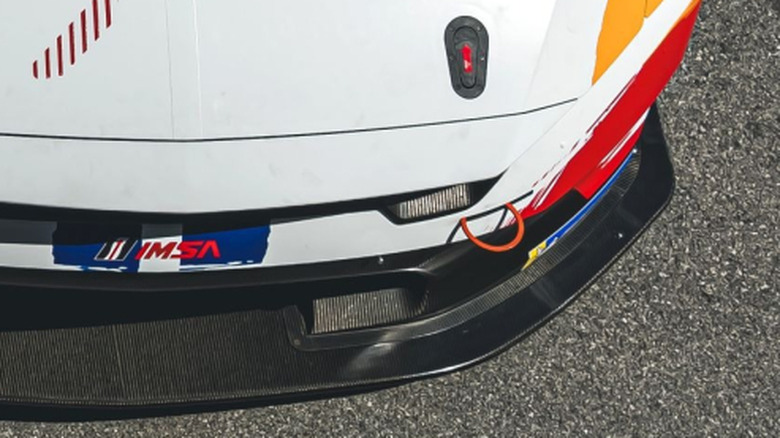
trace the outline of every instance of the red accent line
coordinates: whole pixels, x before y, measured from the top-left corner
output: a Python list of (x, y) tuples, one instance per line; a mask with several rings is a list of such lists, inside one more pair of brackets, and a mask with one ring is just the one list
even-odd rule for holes
[(106, 28), (110, 27), (112, 23), (112, 15), (111, 4), (111, 0), (105, 0), (105, 12), (106, 24)]
[(72, 21), (69, 25), (69, 45), (70, 61), (70, 65), (74, 65), (76, 60), (75, 37), (75, 33), (74, 24)]
[(98, 0), (92, 0), (93, 23), (94, 35), (94, 40), (97, 41), (100, 37), (100, 28), (99, 17)]
[(115, 242), (111, 252), (108, 258), (108, 260), (114, 260), (116, 255), (119, 250), (123, 246), (125, 241), (124, 240), (120, 240), (120, 241)]
[(86, 13), (86, 9), (83, 9), (80, 15), (81, 33), (82, 49), (82, 53), (86, 53), (88, 49), (87, 32)]
[[(653, 103), (671, 78), (683, 59), (698, 13), (700, 3), (680, 20), (647, 60), (635, 78), (630, 82), (622, 95), (609, 112), (594, 129), (591, 137), (565, 167), (547, 196), (539, 206), (533, 208), (534, 202), (523, 211), (523, 216), (527, 218), (545, 210), (572, 189), (577, 189), (584, 195), (593, 194), (593, 187), (601, 187), (595, 179), (603, 178), (602, 185), (610, 175), (605, 172), (594, 172), (603, 158), (617, 145), (622, 141), (632, 128)], [(619, 155), (625, 156), (631, 150), (633, 137)]]
[(50, 50), (48, 47), (45, 51), (45, 76), (47, 79), (51, 78), (51, 67), (50, 54)]
[(61, 34), (57, 38), (57, 58), (58, 76), (62, 77), (64, 73), (63, 47), (63, 39)]
[(33, 76), (35, 79), (39, 79), (38, 61), (34, 61), (33, 64)]

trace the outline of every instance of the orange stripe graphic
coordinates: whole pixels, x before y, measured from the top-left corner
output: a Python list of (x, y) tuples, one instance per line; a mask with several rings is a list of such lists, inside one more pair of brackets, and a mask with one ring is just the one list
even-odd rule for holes
[(652, 14), (662, 2), (664, 0), (647, 0), (646, 10), (645, 13), (645, 17), (650, 17)]
[(601, 31), (598, 42), (596, 65), (593, 78), (593, 84), (601, 77), (623, 51), (639, 31), (643, 24), (647, 4), (645, 0), (608, 0)]

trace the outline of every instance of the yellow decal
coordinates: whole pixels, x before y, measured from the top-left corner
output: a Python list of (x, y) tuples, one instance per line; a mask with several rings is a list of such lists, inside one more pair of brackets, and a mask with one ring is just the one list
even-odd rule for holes
[(522, 269), (526, 269), (540, 257), (544, 253), (547, 248), (547, 242), (543, 242), (535, 248), (529, 252), (528, 256), (528, 260)]

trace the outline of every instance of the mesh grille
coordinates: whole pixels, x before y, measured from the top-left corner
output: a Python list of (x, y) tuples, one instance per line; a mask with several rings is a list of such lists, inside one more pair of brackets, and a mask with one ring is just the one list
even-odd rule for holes
[(389, 208), (392, 213), (403, 220), (419, 219), (465, 208), (472, 204), (473, 195), (470, 186), (465, 184), (461, 184), (443, 189), (417, 198), (392, 205)]
[(421, 314), (425, 306), (425, 297), (403, 288), (395, 288), (356, 294), (333, 297), (315, 300), (313, 304), (314, 317), (313, 334), (319, 334), (385, 325), (405, 321)]

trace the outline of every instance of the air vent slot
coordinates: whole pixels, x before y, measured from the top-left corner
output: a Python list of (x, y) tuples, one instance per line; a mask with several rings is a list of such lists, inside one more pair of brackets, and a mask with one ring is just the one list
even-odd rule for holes
[(393, 288), (340, 296), (336, 296), (313, 300), (313, 321), (312, 334), (321, 334), (360, 329), (394, 324), (408, 321), (422, 314), (426, 306), (426, 294), (417, 292), (404, 288)]
[(460, 210), (472, 205), (473, 197), (471, 188), (467, 184), (462, 184), (443, 189), (417, 198), (408, 200), (389, 206), (389, 210), (400, 219), (405, 221), (419, 219), (439, 215), (443, 213)]
[(397, 198), (386, 206), (386, 213), (394, 222), (405, 223), (419, 221), (438, 217), (468, 209), (482, 199), (493, 186), (498, 178), (495, 179), (451, 186), (408, 195), (401, 198)]

